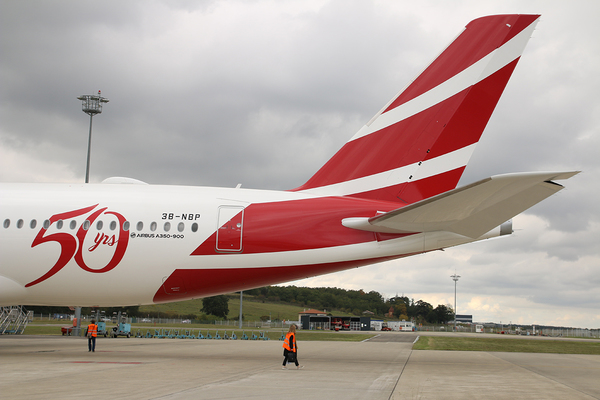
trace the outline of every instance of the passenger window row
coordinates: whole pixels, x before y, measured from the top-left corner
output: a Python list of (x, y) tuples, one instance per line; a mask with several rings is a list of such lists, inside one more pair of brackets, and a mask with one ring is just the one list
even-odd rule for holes
[[(185, 232), (185, 222), (181, 222), (177, 224), (176, 228), (178, 232)], [(164, 232), (169, 232), (172, 228), (170, 222), (165, 222), (162, 227)], [(157, 222), (151, 222), (149, 226), (150, 231), (154, 232), (157, 230), (158, 226)], [(19, 229), (23, 228), (25, 222), (22, 218), (16, 221), (16, 227)], [(130, 230), (130, 221), (124, 221), (122, 228), (125, 232)], [(136, 230), (141, 232), (144, 228), (144, 223), (140, 220), (136, 225)], [(96, 230), (102, 230), (104, 226), (104, 222), (100, 220), (96, 222)], [(29, 224), (30, 229), (35, 229), (37, 226), (37, 219), (32, 219)], [(75, 220), (71, 220), (69, 224), (69, 229), (73, 230), (77, 228), (77, 223)], [(83, 230), (89, 230), (91, 224), (89, 220), (85, 220), (83, 224)], [(6, 229), (10, 227), (11, 223), (11, 219), (5, 219), (2, 226)], [(56, 229), (63, 229), (64, 221), (59, 219), (56, 223)], [(115, 230), (117, 227), (117, 221), (111, 221), (109, 225), (109, 230)], [(195, 222), (191, 224), (191, 232), (197, 232), (198, 228), (198, 224)], [(50, 220), (44, 220), (42, 224), (44, 229), (48, 229), (50, 226)]]

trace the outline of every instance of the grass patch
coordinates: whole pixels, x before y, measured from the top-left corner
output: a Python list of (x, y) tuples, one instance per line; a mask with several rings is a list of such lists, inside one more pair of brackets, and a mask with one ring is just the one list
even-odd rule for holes
[(600, 342), (587, 342), (563, 340), (518, 339), (471, 338), (455, 337), (435, 337), (421, 336), (418, 342), (413, 346), (413, 350), (435, 350), (468, 351), (506, 352), (541, 353), (572, 354), (585, 354), (600, 355)]

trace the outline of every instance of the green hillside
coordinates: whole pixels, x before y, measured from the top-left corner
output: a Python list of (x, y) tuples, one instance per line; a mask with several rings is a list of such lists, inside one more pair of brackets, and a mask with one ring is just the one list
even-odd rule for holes
[[(271, 302), (264, 300), (258, 300), (253, 296), (244, 295), (243, 306), (243, 320), (259, 320), (263, 316), (267, 316), (274, 320), (298, 320), (298, 314), (307, 308), (291, 304), (280, 302)], [(146, 313), (158, 312), (169, 318), (174, 318), (192, 315), (200, 316), (202, 307), (202, 299), (196, 299), (187, 301), (171, 303), (140, 306), (139, 313), (142, 317)], [(239, 315), (239, 294), (230, 294), (228, 303), (229, 311), (228, 319), (236, 319)], [(338, 311), (326, 310), (333, 313), (344, 316), (349, 314)]]

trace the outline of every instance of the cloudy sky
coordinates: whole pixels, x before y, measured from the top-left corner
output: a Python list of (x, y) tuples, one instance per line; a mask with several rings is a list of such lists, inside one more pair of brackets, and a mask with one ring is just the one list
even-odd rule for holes
[(600, 4), (596, 1), (388, 1), (65, 1), (0, 1), (0, 182), (83, 182), (89, 121), (76, 97), (97, 92), (111, 100), (94, 120), (90, 182), (99, 182), (110, 176), (127, 176), (151, 183), (220, 186), (287, 190), (301, 185), (388, 101), (413, 78), (474, 18), (496, 13), (539, 13), (543, 15), (462, 179), (461, 185), (499, 173), (552, 170), (584, 172), (564, 182), (566, 189), (514, 219), (514, 236), (296, 282), (304, 286), (329, 286), (378, 291), (388, 297), (401, 294), (436, 304), (454, 304), (454, 273), (461, 275), (458, 285), (458, 313), (473, 314), (475, 320), (600, 328), (600, 23)]

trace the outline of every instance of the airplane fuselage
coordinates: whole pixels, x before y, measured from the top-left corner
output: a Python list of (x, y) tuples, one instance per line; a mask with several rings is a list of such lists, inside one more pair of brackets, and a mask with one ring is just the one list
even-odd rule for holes
[(115, 184), (0, 184), (2, 196), (0, 207), (3, 227), (0, 231), (4, 301), (14, 305), (26, 297), (28, 304), (57, 304), (57, 292), (63, 305), (128, 305), (189, 299), (298, 279), (460, 244), (473, 240), (453, 233), (387, 234), (350, 229), (342, 225), (342, 220), (351, 217), (371, 217), (397, 208), (399, 204), (348, 197), (317, 197), (297, 192), (218, 188)]

